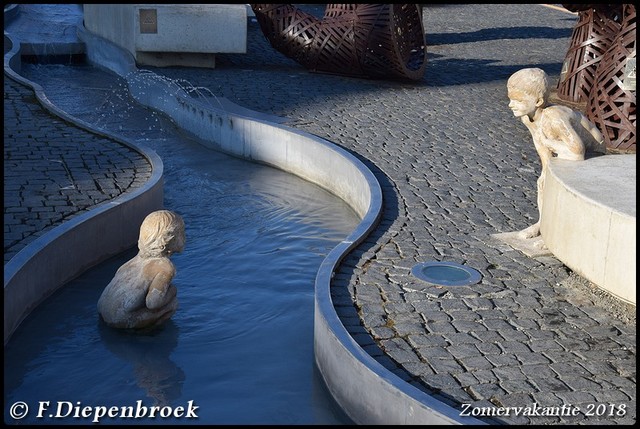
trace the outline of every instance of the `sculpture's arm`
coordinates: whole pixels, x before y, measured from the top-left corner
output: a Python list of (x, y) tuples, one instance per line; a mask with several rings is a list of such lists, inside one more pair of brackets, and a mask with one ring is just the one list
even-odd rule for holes
[(593, 122), (589, 120), (586, 116), (582, 116), (581, 119), (581, 124), (584, 128), (588, 130), (589, 132), (599, 144), (604, 142), (604, 137), (601, 132)]
[(606, 153), (606, 145), (605, 140), (603, 135), (597, 126), (584, 115), (581, 118), (581, 126), (593, 137), (593, 141), (589, 145), (585, 145), (586, 149), (595, 152)]
[(569, 119), (558, 115), (557, 117), (549, 118), (543, 125), (543, 144), (560, 159), (577, 160), (583, 160), (585, 153), (585, 146), (583, 140), (575, 130), (573, 125)]
[(168, 303), (175, 297), (176, 293), (175, 287), (171, 287), (171, 281), (175, 274), (175, 269), (169, 261), (159, 264), (160, 265), (154, 274), (145, 300), (146, 307), (152, 310), (158, 309), (164, 306)]

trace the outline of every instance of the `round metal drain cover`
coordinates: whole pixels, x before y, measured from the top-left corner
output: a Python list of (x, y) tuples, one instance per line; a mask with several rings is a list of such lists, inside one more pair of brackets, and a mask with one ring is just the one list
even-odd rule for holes
[(422, 280), (435, 285), (448, 286), (465, 286), (478, 283), (481, 279), (481, 275), (477, 270), (452, 262), (442, 262), (432, 261), (418, 264), (412, 268), (412, 274)]

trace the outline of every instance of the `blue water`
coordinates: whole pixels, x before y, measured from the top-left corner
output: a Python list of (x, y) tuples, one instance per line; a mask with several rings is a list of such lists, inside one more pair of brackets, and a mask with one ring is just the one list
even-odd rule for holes
[[(92, 418), (54, 418), (60, 403), (62, 416), (85, 406), (135, 406), (140, 399), (144, 406), (198, 406), (196, 419), (102, 419), (102, 423), (261, 424), (351, 424), (349, 420), (331, 398), (315, 366), (313, 351), (314, 276), (324, 256), (359, 223), (356, 214), (341, 200), (313, 184), (273, 168), (243, 161), (203, 147), (172, 124), (168, 119), (132, 102), (122, 95), (122, 82), (114, 75), (89, 66), (25, 65), (25, 76), (43, 86), (50, 101), (90, 122), (138, 141), (155, 150), (165, 164), (165, 207), (182, 215), (185, 221), (187, 241), (184, 252), (171, 257), (178, 271), (173, 281), (178, 289), (179, 309), (169, 322), (151, 335), (132, 335), (106, 327), (99, 320), (95, 303), (119, 266), (135, 255), (135, 248), (92, 269), (57, 292), (37, 308), (20, 327), (5, 348), (5, 423), (17, 423), (8, 417), (9, 405), (23, 400), (32, 410), (20, 423), (88, 424)], [(37, 416), (41, 401), (50, 401), (49, 408)]]

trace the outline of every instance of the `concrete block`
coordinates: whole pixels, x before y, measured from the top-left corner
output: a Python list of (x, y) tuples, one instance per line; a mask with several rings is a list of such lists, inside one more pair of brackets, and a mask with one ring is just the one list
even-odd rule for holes
[(572, 161), (553, 159), (550, 163), (543, 191), (543, 204), (541, 222), (541, 234), (549, 250), (568, 267), (598, 286), (625, 301), (636, 305), (636, 155), (607, 155), (580, 161)]
[(164, 67), (177, 65), (182, 66), (215, 68), (215, 53), (246, 53), (247, 27), (247, 6), (240, 4), (84, 4), (84, 27), (90, 32), (105, 39), (126, 50), (134, 56), (137, 64)]

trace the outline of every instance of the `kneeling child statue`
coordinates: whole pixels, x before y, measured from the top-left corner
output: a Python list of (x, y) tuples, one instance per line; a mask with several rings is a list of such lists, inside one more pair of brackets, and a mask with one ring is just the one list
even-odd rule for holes
[(178, 304), (176, 287), (171, 283), (176, 271), (169, 258), (171, 254), (182, 251), (185, 243), (185, 226), (181, 217), (175, 213), (167, 210), (160, 210), (151, 213), (144, 220), (141, 226), (138, 243), (139, 253), (119, 268), (114, 277), (104, 290), (98, 302), (98, 312), (107, 325), (115, 328), (130, 329), (147, 329), (152, 328), (167, 320), (176, 312)]
[[(606, 150), (603, 136), (596, 126), (582, 113), (565, 106), (553, 105), (548, 104), (550, 89), (547, 74), (540, 68), (526, 68), (518, 71), (509, 78), (507, 84), (509, 107), (513, 112), (514, 116), (519, 117), (531, 134), (535, 148), (540, 158), (542, 170), (537, 183), (537, 197), (538, 211), (541, 217), (543, 203), (542, 198), (544, 184), (550, 159), (554, 157), (567, 160), (580, 161), (585, 159), (585, 153), (591, 152), (604, 154)], [(519, 232), (519, 236), (522, 240), (540, 236), (540, 219), (536, 223)], [(541, 248), (545, 244), (540, 240), (537, 246)]]

